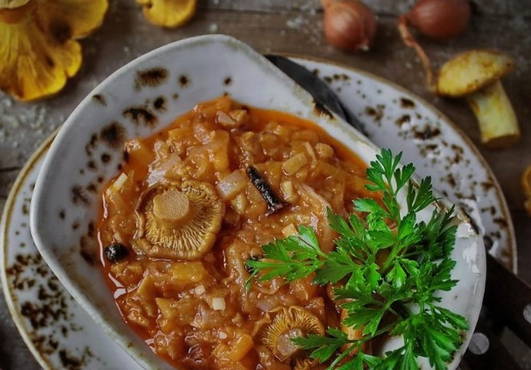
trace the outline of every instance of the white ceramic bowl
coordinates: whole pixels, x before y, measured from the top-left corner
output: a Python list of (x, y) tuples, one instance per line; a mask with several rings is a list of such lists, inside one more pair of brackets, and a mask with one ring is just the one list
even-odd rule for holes
[[(59, 132), (48, 154), (37, 182), (31, 206), (31, 233), (43, 257), (65, 287), (93, 318), (143, 366), (151, 368), (169, 368), (123, 323), (101, 270), (94, 225), (100, 205), (99, 190), (101, 185), (117, 174), (122, 158), (121, 143), (125, 140), (154, 133), (199, 102), (227, 93), (240, 102), (253, 106), (284, 111), (314, 121), (336, 139), (348, 146), (366, 162), (371, 161), (379, 150), (357, 131), (337, 117), (317, 109), (311, 96), (260, 55), (243, 43), (223, 35), (196, 37), (176, 42), (157, 49), (131, 62), (111, 75), (90, 93), (72, 113)], [(465, 350), (478, 317), (484, 290), (485, 255), (482, 240), (473, 230), (465, 217), (461, 217), (453, 259), (458, 260), (453, 276), (461, 281), (452, 291), (442, 294), (443, 305), (465, 316), (472, 325), (464, 344), (455, 357), (450, 367), (456, 366)]]

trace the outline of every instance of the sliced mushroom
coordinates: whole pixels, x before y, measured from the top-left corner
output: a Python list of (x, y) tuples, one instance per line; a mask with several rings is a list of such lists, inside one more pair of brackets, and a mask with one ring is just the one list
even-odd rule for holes
[(215, 242), (216, 236), (220, 228), (225, 209), (223, 204), (211, 184), (195, 181), (185, 181), (180, 186), (174, 185), (157, 185), (147, 190), (141, 197), (136, 210), (138, 231), (133, 246), (138, 253), (147, 255), (151, 257), (174, 258), (189, 260), (198, 259), (210, 250)]
[(509, 146), (520, 139), (520, 131), (516, 115), (500, 81), (503, 76), (514, 69), (514, 61), (508, 56), (502, 53), (490, 50), (471, 50), (455, 57), (442, 66), (437, 83), (437, 92), (441, 95), (453, 97), (462, 97), (466, 96), (470, 106), (477, 118), (481, 134), (482, 143), (492, 148), (501, 148)]
[(262, 341), (271, 351), (275, 357), (281, 361), (285, 361), (299, 351), (299, 347), (291, 339), (310, 334), (315, 334), (324, 335), (325, 331), (324, 326), (318, 318), (307, 310), (301, 307), (295, 306), (290, 306), (289, 308), (283, 307), (276, 310), (276, 314), (273, 320), (265, 329), (262, 337)]

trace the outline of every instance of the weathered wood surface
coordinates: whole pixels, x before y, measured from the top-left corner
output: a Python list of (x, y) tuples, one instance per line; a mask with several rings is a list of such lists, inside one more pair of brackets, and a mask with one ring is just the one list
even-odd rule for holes
[[(478, 133), (473, 116), (463, 102), (444, 100), (433, 96), (425, 90), (421, 70), (412, 52), (403, 46), (395, 30), (396, 16), (407, 10), (412, 1), (384, 0), (365, 1), (379, 14), (379, 28), (373, 49), (370, 53), (350, 54), (342, 53), (326, 45), (322, 36), (322, 12), (318, 0), (210, 0), (201, 2), (197, 15), (191, 23), (180, 29), (167, 30), (148, 25), (133, 0), (116, 0), (111, 2), (111, 8), (103, 27), (84, 42), (84, 65), (81, 71), (57, 97), (33, 104), (16, 103), (0, 93), (0, 206), (4, 203), (12, 182), (21, 167), (35, 148), (64, 120), (84, 95), (115, 69), (139, 55), (158, 46), (189, 36), (208, 33), (223, 33), (232, 35), (248, 43), (260, 51), (270, 53), (290, 53), (323, 58), (364, 69), (391, 80), (413, 91), (435, 105), (457, 123), (478, 145)], [(447, 43), (438, 43), (420, 39), (431, 57), (439, 64), (457, 52), (478, 47), (498, 48), (514, 56), (517, 62), (517, 70), (505, 78), (504, 85), (514, 105), (521, 123), (523, 134), (522, 141), (517, 145), (504, 151), (489, 151), (478, 146), (493, 169), (505, 192), (515, 224), (519, 248), (519, 274), (531, 282), (531, 219), (526, 216), (522, 204), (523, 199), (519, 181), (521, 172), (531, 161), (531, 61), (531, 0), (483, 0), (476, 2), (476, 9), (470, 29), (460, 38)], [(0, 369), (31, 369), (38, 368), (16, 331), (3, 302), (0, 306)], [(522, 358), (531, 359), (529, 352), (519, 351)]]

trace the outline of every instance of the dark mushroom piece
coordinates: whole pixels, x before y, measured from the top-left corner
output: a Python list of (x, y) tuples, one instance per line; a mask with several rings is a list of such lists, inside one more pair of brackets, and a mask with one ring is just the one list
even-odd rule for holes
[(275, 213), (279, 211), (285, 207), (286, 203), (273, 191), (271, 187), (254, 166), (249, 166), (246, 171), (249, 178), (251, 182), (256, 188), (260, 193), (267, 205), (267, 211), (266, 215), (270, 215)]

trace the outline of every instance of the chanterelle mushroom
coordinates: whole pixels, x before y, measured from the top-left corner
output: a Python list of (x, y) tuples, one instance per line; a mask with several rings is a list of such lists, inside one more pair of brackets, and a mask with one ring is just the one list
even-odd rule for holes
[(191, 19), (195, 12), (197, 0), (137, 0), (137, 2), (143, 6), (143, 12), (146, 18), (154, 25), (166, 27), (177, 27), (183, 25)]
[(28, 101), (45, 97), (56, 93), (64, 87), (68, 79), (79, 71), (83, 56), (81, 45), (77, 40), (85, 37), (101, 25), (108, 7), (108, 0), (0, 0), (0, 89), (19, 100)]
[(520, 131), (515, 113), (500, 81), (503, 76), (514, 68), (514, 62), (510, 57), (500, 52), (489, 50), (471, 50), (455, 57), (442, 66), (437, 83), (437, 94), (453, 97), (466, 97), (479, 122), (482, 143), (493, 148), (499, 148), (506, 147), (516, 142), (520, 137)]
[(262, 338), (263, 343), (269, 348), (275, 357), (281, 361), (284, 361), (296, 353), (300, 348), (293, 343), (291, 339), (310, 334), (315, 334), (324, 335), (325, 331), (324, 327), (320, 320), (313, 314), (304, 308), (296, 306), (290, 306), (289, 308), (281, 307), (277, 312), (273, 320), (264, 331)]
[(215, 242), (216, 236), (220, 228), (224, 212), (224, 206), (211, 184), (195, 181), (184, 181), (180, 186), (172, 185), (158, 185), (145, 192), (142, 196), (136, 210), (138, 231), (133, 246), (138, 253), (145, 254), (152, 257), (176, 258), (190, 260), (199, 258), (209, 251)]

